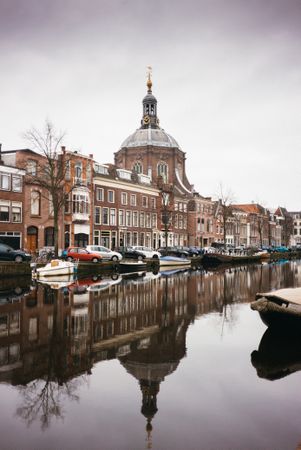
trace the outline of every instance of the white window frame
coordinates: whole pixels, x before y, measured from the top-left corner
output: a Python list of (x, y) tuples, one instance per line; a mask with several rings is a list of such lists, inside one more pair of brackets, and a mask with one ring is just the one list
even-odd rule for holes
[[(13, 175), (12, 176), (12, 191), (15, 192), (22, 192), (22, 178), (21, 176)], [(20, 184), (19, 183), (19, 188), (16, 188), (16, 184), (15, 183), (17, 180)]]
[[(107, 194), (107, 198), (109, 203), (115, 203), (115, 191), (113, 190), (108, 190)], [(112, 194), (112, 199), (110, 199), (110, 195)]]
[(126, 192), (121, 192), (121, 204), (123, 205), (127, 205), (128, 203), (127, 204), (128, 200), (128, 197)]
[(1, 223), (9, 223), (10, 221), (11, 214), (9, 213), (11, 213), (10, 208), (10, 201), (6, 200), (0, 200), (0, 211), (2, 207), (7, 208), (8, 210), (8, 220), (0, 220)]
[[(0, 188), (1, 190), (10, 191), (11, 189), (11, 176), (10, 174), (1, 172), (0, 175)], [(7, 179), (7, 187), (5, 186), (4, 188), (3, 184), (4, 186), (3, 180), (6, 179)]]
[[(116, 209), (114, 208), (110, 208), (110, 225), (115, 226), (117, 225), (116, 214)], [(111, 219), (113, 218), (114, 220)]]
[(97, 187), (96, 190), (96, 200), (100, 202), (103, 202), (104, 200), (104, 189), (102, 188)]
[[(101, 211), (101, 207), (99, 206), (95, 206), (94, 209), (94, 223), (98, 225), (101, 225), (101, 219), (102, 215), (101, 217), (102, 212)], [(100, 210), (98, 212), (99, 221), (96, 221), (96, 210)]]
[(137, 204), (137, 198), (136, 194), (131, 194), (130, 197), (130, 205), (132, 206), (136, 206)]

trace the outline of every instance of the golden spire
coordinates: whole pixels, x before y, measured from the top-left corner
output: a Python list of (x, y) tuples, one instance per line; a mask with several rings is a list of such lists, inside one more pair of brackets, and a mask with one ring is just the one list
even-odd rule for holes
[(148, 92), (151, 93), (152, 85), (151, 74), (152, 76), (152, 68), (151, 66), (147, 66), (147, 82)]

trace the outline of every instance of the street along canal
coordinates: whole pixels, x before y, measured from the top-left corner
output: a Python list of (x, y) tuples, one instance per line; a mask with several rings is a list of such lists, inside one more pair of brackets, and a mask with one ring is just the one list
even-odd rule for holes
[(291, 261), (207, 271), (203, 269), (123, 276), (107, 274), (65, 283), (48, 285), (38, 283), (33, 286), (28, 279), (1, 281), (0, 294), (0, 447), (4, 449), (197, 449), (296, 449), (301, 441), (301, 340), (280, 339), (280, 334), (267, 332), (257, 313), (251, 311), (249, 303), (254, 300), (256, 292), (285, 287), (301, 287), (301, 261)]

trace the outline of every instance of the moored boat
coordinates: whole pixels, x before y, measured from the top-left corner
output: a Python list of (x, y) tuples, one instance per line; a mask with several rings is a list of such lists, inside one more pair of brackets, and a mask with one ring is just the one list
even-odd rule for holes
[(265, 324), (269, 326), (279, 324), (283, 325), (295, 322), (301, 323), (301, 288), (289, 288), (272, 291), (267, 293), (258, 293), (256, 296), (256, 301), (252, 302), (251, 305), (252, 310), (258, 311)]
[(228, 264), (244, 264), (244, 263), (260, 261), (261, 259), (261, 255), (257, 254), (251, 255), (237, 255), (233, 254), (233, 255), (221, 253), (208, 253), (203, 255), (202, 263), (206, 265), (206, 264), (210, 265), (223, 264), (221, 263)]
[(191, 265), (191, 261), (187, 259), (173, 256), (161, 256), (159, 260), (160, 267), (163, 266), (167, 266), (171, 267), (176, 266), (189, 266)]
[(43, 267), (37, 268), (33, 270), (32, 274), (33, 278), (48, 277), (56, 277), (61, 276), (70, 275), (74, 273), (76, 269), (76, 264), (72, 262), (60, 260), (58, 259), (54, 259)]
[(119, 268), (120, 272), (124, 273), (133, 272), (139, 272), (145, 270), (147, 266), (147, 263), (143, 261), (131, 261), (121, 260), (119, 264)]

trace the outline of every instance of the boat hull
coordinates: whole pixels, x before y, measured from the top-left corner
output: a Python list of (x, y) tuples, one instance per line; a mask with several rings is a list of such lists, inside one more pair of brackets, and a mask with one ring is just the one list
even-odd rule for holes
[(261, 260), (261, 256), (259, 255), (248, 255), (244, 256), (234, 255), (229, 255), (214, 253), (210, 254), (204, 254), (203, 256), (202, 263), (205, 265), (232, 264), (243, 264), (251, 262), (256, 262)]
[(36, 270), (33, 274), (36, 278), (55, 277), (66, 276), (74, 274), (75, 270), (75, 264), (71, 262), (56, 260), (49, 262), (46, 266), (36, 269)]
[(264, 297), (262, 297), (251, 303), (251, 309), (258, 312), (263, 322), (268, 326), (280, 326), (284, 329), (296, 325), (301, 325), (301, 305), (297, 305), (293, 303), (289, 302), (280, 301), (277, 299), (272, 300)]
[(169, 256), (165, 256), (167, 257), (161, 257), (159, 260), (160, 267), (177, 267), (181, 266), (181, 267), (185, 266), (189, 266), (191, 265), (191, 261), (186, 259), (175, 257)]
[(145, 262), (141, 262), (137, 261), (139, 262), (120, 262), (119, 265), (119, 271), (122, 273), (135, 272), (139, 272), (144, 270), (147, 268), (147, 264)]

